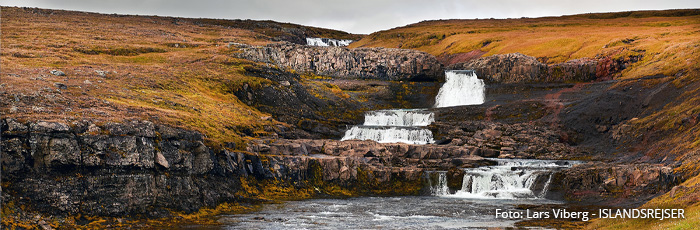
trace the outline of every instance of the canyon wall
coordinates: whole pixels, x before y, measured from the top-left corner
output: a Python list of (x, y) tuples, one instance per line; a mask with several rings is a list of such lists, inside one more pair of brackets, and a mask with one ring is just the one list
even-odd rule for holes
[[(298, 189), (317, 187), (324, 183), (343, 186), (354, 191), (365, 191), (355, 195), (373, 195), (373, 189), (379, 189), (381, 184), (399, 182), (411, 184), (409, 188), (402, 187), (382, 188), (386, 195), (415, 195), (422, 187), (422, 170), (416, 167), (400, 167), (379, 156), (348, 154), (314, 156), (312, 151), (276, 152), (270, 155), (263, 155), (256, 152), (236, 151), (208, 147), (199, 133), (143, 121), (97, 124), (88, 121), (76, 122), (69, 124), (57, 122), (21, 122), (11, 119), (3, 119), (0, 123), (2, 130), (3, 199), (16, 207), (23, 206), (27, 209), (63, 216), (75, 214), (109, 216), (139, 215), (154, 216), (165, 216), (172, 210), (192, 212), (204, 207), (212, 207), (224, 202), (238, 202), (258, 199), (249, 187), (270, 186), (287, 186)], [(243, 186), (240, 181), (249, 179), (272, 182)], [(481, 158), (475, 157), (470, 162), (482, 162)]]
[(631, 63), (638, 61), (640, 57), (633, 57), (628, 60), (605, 58), (584, 58), (571, 60), (563, 63), (551, 64), (546, 64), (539, 61), (534, 57), (518, 53), (510, 53), (488, 56), (475, 59), (465, 62), (451, 65), (446, 69), (475, 70), (478, 76), (492, 83), (548, 83), (571, 82), (584, 82), (598, 80), (609, 80), (615, 74), (624, 69)]
[(364, 48), (350, 49), (343, 47), (314, 47), (285, 43), (259, 47), (249, 46), (239, 46), (241, 52), (237, 54), (238, 57), (254, 61), (273, 64), (279, 67), (292, 69), (298, 72), (334, 77), (340, 79), (368, 79), (398, 81), (402, 80), (421, 81), (435, 81), (441, 79), (444, 75), (442, 66), (435, 57), (427, 53), (413, 50), (385, 48)]

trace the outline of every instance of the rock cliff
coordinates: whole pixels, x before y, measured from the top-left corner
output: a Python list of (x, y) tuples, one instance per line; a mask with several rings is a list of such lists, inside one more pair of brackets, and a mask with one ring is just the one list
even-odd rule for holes
[(639, 57), (625, 61), (619, 60), (613, 60), (609, 58), (596, 59), (584, 58), (571, 60), (563, 63), (553, 64), (546, 64), (539, 61), (534, 57), (518, 53), (505, 54), (494, 55), (471, 60), (466, 62), (450, 65), (447, 69), (472, 69), (476, 71), (478, 76), (485, 79), (489, 82), (496, 83), (546, 83), (569, 82), (585, 82), (600, 79), (608, 79), (616, 73), (626, 68), (630, 64), (627, 62), (636, 62)]
[(397, 81), (401, 80), (422, 81), (436, 81), (444, 76), (442, 66), (435, 57), (427, 53), (413, 50), (384, 48), (364, 48), (350, 49), (343, 47), (312, 47), (285, 43), (260, 47), (240, 46), (241, 52), (236, 55), (241, 58), (272, 64), (285, 68), (290, 68), (296, 71), (312, 73), (318, 75), (330, 76), (341, 79), (372, 79)]
[[(273, 186), (268, 183), (242, 185), (243, 180), (269, 181), (296, 189), (313, 188), (329, 183), (366, 195), (376, 194), (379, 189), (386, 195), (417, 194), (422, 187), (422, 170), (416, 166), (392, 161), (380, 152), (375, 155), (367, 152), (358, 155), (358, 150), (317, 155), (318, 146), (312, 144), (304, 151), (305, 145), (295, 149), (293, 143), (284, 150), (277, 144), (264, 145), (252, 144), (249, 152), (213, 149), (205, 145), (201, 134), (145, 121), (98, 124), (86, 121), (69, 124), (54, 122), (21, 122), (11, 119), (2, 119), (0, 123), (2, 133), (3, 201), (12, 203), (14, 207), (25, 206), (27, 211), (33, 210), (54, 215), (76, 215), (122, 216), (133, 215), (158, 216), (168, 215), (169, 210), (192, 212), (204, 207), (212, 207), (224, 202), (233, 202), (257, 199), (248, 187)], [(461, 162), (473, 164), (488, 164), (487, 160), (474, 156), (465, 156)], [(395, 186), (387, 188), (380, 185), (394, 182), (408, 183), (410, 187)], [(416, 152), (420, 159), (434, 159), (439, 155)], [(275, 150), (275, 155), (262, 153), (270, 153), (269, 149)]]
[(231, 92), (242, 102), (270, 115), (276, 120), (290, 124), (294, 127), (281, 127), (274, 131), (284, 138), (330, 138), (339, 139), (348, 125), (356, 124), (362, 120), (364, 111), (390, 107), (425, 107), (432, 106), (434, 97), (441, 83), (433, 82), (396, 82), (353, 80), (310, 80), (293, 73), (276, 68), (256, 66), (245, 68), (247, 75), (258, 78), (270, 83), (257, 85), (245, 83), (240, 87), (231, 87)]

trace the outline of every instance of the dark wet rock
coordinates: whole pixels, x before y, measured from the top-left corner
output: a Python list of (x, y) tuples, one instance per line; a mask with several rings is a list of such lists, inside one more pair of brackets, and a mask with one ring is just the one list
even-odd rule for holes
[(625, 164), (603, 163), (597, 162), (578, 165), (568, 169), (556, 173), (552, 183), (552, 193), (558, 193), (564, 196), (564, 198), (571, 201), (584, 202), (591, 204), (600, 204), (626, 206), (635, 206), (640, 204), (657, 195), (665, 193), (679, 183), (678, 179), (671, 167), (660, 164)]
[(283, 44), (275, 44), (262, 47), (243, 47), (239, 57), (255, 61), (273, 64), (283, 68), (290, 68), (300, 72), (308, 72), (319, 75), (330, 76), (343, 79), (355, 79), (400, 80), (435, 81), (444, 76), (442, 66), (434, 56), (423, 52), (413, 50), (384, 48), (362, 48), (350, 49), (343, 47), (312, 47), (285, 43)]
[[(464, 156), (454, 163), (440, 158), (452, 154), (460, 154), (457, 148), (426, 154), (419, 154), (427, 150), (414, 150), (421, 147), (393, 146), (388, 148), (417, 151), (401, 153), (405, 155), (422, 156), (426, 162), (414, 162), (393, 156), (382, 147), (369, 143), (366, 149), (377, 152), (377, 156), (365, 157), (366, 152), (347, 151), (343, 152), (327, 149), (329, 140), (271, 141), (250, 143), (250, 152), (215, 151), (205, 145), (200, 133), (143, 121), (97, 124), (87, 121), (74, 122), (70, 125), (59, 122), (34, 122), (22, 123), (12, 119), (0, 120), (0, 125), (3, 129), (2, 140), (3, 194), (18, 205), (24, 205), (29, 209), (52, 215), (70, 215), (80, 213), (84, 215), (119, 216), (132, 215), (163, 216), (170, 210), (193, 212), (202, 207), (213, 207), (224, 201), (235, 201), (241, 199), (241, 179), (249, 177), (259, 180), (284, 181), (297, 188), (308, 186), (324, 181), (371, 194), (368, 186), (400, 181), (420, 184), (422, 170), (427, 167), (455, 167), (454, 164), (469, 165), (485, 164), (478, 156)], [(349, 142), (345, 144), (335, 143), (341, 149), (358, 143)], [(365, 182), (371, 184), (360, 184), (360, 174)], [(325, 154), (330, 151), (333, 155)]]

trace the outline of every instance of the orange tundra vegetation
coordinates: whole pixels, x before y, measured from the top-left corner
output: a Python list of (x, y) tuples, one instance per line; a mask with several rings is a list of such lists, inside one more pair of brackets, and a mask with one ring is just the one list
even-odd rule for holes
[[(262, 45), (273, 43), (277, 36), (287, 36), (284, 31), (264, 27), (270, 25), (285, 28), (304, 28), (312, 35), (323, 37), (337, 37), (355, 39), (359, 36), (339, 31), (266, 21), (197, 19), (145, 16), (108, 15), (91, 13), (30, 8), (2, 7), (2, 56), (1, 93), (3, 105), (0, 110), (4, 116), (22, 120), (62, 121), (69, 124), (75, 120), (90, 119), (100, 122), (142, 119), (199, 131), (205, 135), (208, 141), (243, 143), (248, 136), (263, 136), (269, 134), (264, 127), (287, 125), (270, 119), (260, 119), (271, 116), (242, 103), (231, 91), (246, 84), (253, 88), (272, 83), (265, 79), (247, 76), (244, 69), (257, 64), (231, 56), (237, 49), (228, 46), (232, 43)], [(61, 70), (66, 76), (51, 75), (51, 70)]]
[(623, 58), (631, 56), (643, 56), (642, 60), (622, 73), (622, 78), (633, 78), (657, 74), (674, 75), (679, 71), (691, 68), (698, 69), (700, 39), (700, 9), (687, 10), (647, 11), (575, 15), (559, 17), (503, 19), (449, 20), (427, 21), (370, 34), (358, 42), (352, 43), (350, 47), (383, 47), (417, 49), (438, 56), (444, 63), (451, 64), (475, 57), (519, 52), (526, 55), (533, 56), (546, 63), (559, 63), (574, 59), (585, 58)]
[[(668, 84), (682, 94), (678, 99), (669, 103), (662, 109), (625, 121), (622, 125), (628, 127), (626, 132), (645, 143), (643, 153), (645, 158), (676, 162), (675, 171), (684, 182), (667, 193), (653, 199), (639, 208), (685, 208), (686, 219), (668, 219), (663, 221), (646, 219), (616, 219), (594, 220), (584, 228), (591, 229), (696, 229), (700, 221), (700, 163), (700, 128), (695, 121), (700, 113), (700, 27), (700, 9), (683, 10), (645, 11), (575, 15), (559, 17), (508, 19), (426, 21), (371, 34), (359, 41), (351, 44), (351, 47), (385, 47), (417, 49), (437, 56), (443, 63), (448, 65), (484, 56), (517, 52), (535, 57), (542, 62), (552, 64), (582, 58), (624, 60), (633, 57), (642, 57), (639, 61), (631, 64), (613, 78), (627, 80), (656, 75), (674, 76), (666, 80), (648, 81), (649, 87), (661, 84)], [(634, 81), (622, 81), (612, 87), (622, 88)]]

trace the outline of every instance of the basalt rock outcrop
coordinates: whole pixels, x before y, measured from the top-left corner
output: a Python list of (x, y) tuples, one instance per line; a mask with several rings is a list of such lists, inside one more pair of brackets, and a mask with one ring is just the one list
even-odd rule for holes
[[(352, 151), (327, 154), (311, 154), (314, 150), (290, 149), (277, 155), (272, 155), (222, 149), (213, 149), (205, 145), (200, 133), (143, 121), (97, 124), (87, 121), (76, 122), (69, 124), (57, 122), (21, 122), (11, 119), (2, 119), (0, 123), (2, 130), (3, 205), (10, 203), (15, 207), (26, 207), (26, 211), (32, 210), (52, 215), (70, 215), (74, 214), (108, 216), (142, 215), (149, 216), (166, 216), (169, 210), (191, 212), (207, 206), (212, 207), (224, 202), (236, 202), (258, 198), (242, 196), (247, 191), (240, 181), (246, 178), (283, 182), (294, 188), (309, 188), (321, 183), (328, 183), (367, 192), (361, 194), (372, 195), (372, 186), (399, 181), (421, 187), (422, 168), (389, 161), (378, 152), (374, 155), (366, 153), (358, 154)], [(480, 158), (474, 156), (461, 159), (466, 163), (487, 162)], [(418, 190), (396, 191), (395, 195), (404, 194), (415, 194)], [(258, 152), (263, 152), (264, 147), (258, 147)], [(274, 144), (272, 149), (280, 148)]]
[(510, 124), (498, 122), (472, 121), (463, 121), (459, 122), (436, 122), (430, 127), (439, 139), (438, 143), (447, 146), (453, 146), (461, 148), (476, 148), (480, 150), (476, 155), (487, 157), (531, 159), (566, 159), (574, 157), (581, 153), (564, 141), (563, 134), (556, 129), (552, 129), (544, 125), (535, 123), (520, 123)]
[(275, 132), (280, 134), (285, 138), (306, 138), (337, 137), (341, 135), (340, 127), (357, 122), (354, 116), (365, 110), (361, 104), (326, 91), (314, 89), (310, 86), (303, 84), (299, 75), (275, 68), (262, 67), (256, 68), (245, 68), (248, 75), (268, 80), (273, 83), (254, 86), (246, 83), (241, 87), (233, 88), (233, 93), (244, 103), (250, 105), (263, 112), (269, 113), (276, 120), (295, 125), (299, 129), (281, 127)]
[(479, 77), (493, 83), (546, 83), (569, 82), (585, 82), (600, 79), (607, 79), (614, 74), (626, 68), (629, 62), (636, 62), (639, 58), (635, 58), (624, 61), (616, 61), (609, 58), (598, 59), (584, 58), (571, 60), (563, 63), (553, 64), (546, 64), (539, 61), (534, 57), (518, 53), (510, 53), (478, 58), (465, 62), (451, 65), (446, 69), (474, 69)]
[(643, 163), (629, 164), (603, 163), (598, 162), (578, 165), (556, 173), (550, 192), (560, 194), (569, 201), (584, 202), (588, 204), (599, 204), (634, 207), (657, 195), (665, 193), (679, 183), (677, 175), (673, 171), (672, 167), (661, 164), (653, 164)]
[[(245, 68), (247, 75), (263, 79), (268, 83), (255, 85), (246, 83), (239, 87), (231, 87), (231, 91), (242, 102), (270, 115), (276, 120), (290, 124), (294, 127), (286, 127), (280, 126), (275, 130), (269, 130), (276, 133), (281, 137), (293, 139), (300, 138), (340, 138), (346, 126), (361, 122), (363, 112), (377, 108), (416, 106), (427, 107), (432, 105), (440, 83), (434, 82), (398, 82), (351, 80), (311, 80), (305, 79), (296, 74), (276, 68), (259, 66)], [(343, 89), (341, 93), (333, 93), (339, 89)], [(253, 136), (253, 132), (245, 134)]]
[(401, 80), (424, 81), (436, 81), (444, 76), (442, 66), (435, 57), (427, 53), (413, 50), (386, 48), (362, 48), (350, 49), (343, 47), (312, 47), (286, 43), (258, 47), (248, 46), (239, 46), (241, 52), (236, 55), (241, 58), (272, 64), (280, 67), (293, 69), (298, 72), (312, 73), (318, 75), (330, 76), (340, 79), (369, 79), (397, 81)]
[(418, 145), (399, 143), (378, 143), (374, 141), (356, 140), (346, 141), (301, 139), (291, 140), (279, 139), (277, 140), (258, 140), (251, 143), (248, 147), (247, 151), (268, 155), (291, 155), (349, 157), (370, 159), (370, 163), (375, 161), (384, 165), (390, 165), (394, 167), (400, 167), (447, 170), (456, 167), (465, 167), (469, 168), (494, 164), (480, 156), (496, 156), (500, 152), (471, 146), (452, 146)]

